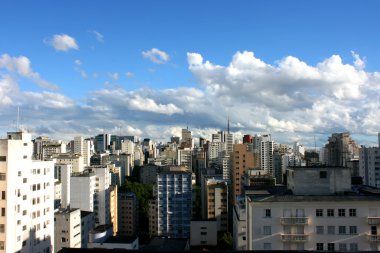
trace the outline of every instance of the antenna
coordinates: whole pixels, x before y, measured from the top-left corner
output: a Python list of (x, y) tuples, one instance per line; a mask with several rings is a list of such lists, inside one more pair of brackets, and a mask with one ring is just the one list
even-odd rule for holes
[(229, 135), (230, 132), (230, 125), (229, 114), (228, 117), (228, 124), (227, 131)]
[(17, 116), (16, 127), (16, 131), (19, 131), (20, 129), (20, 124), (19, 126), (20, 122), (20, 116), (19, 105), (17, 108)]

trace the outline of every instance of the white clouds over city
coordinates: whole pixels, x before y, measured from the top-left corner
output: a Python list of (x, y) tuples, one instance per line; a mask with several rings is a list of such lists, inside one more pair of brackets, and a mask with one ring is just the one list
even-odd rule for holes
[[(380, 103), (380, 73), (365, 71), (365, 59), (353, 52), (351, 63), (345, 63), (339, 55), (331, 55), (313, 66), (294, 56), (287, 56), (272, 63), (268, 63), (256, 57), (252, 51), (236, 52), (228, 65), (224, 66), (208, 61), (206, 56), (196, 53), (187, 53), (188, 69), (198, 83), (191, 87), (129, 89), (121, 87), (107, 87), (91, 91), (81, 103), (59, 93), (28, 91), (20, 90), (17, 78), (12, 75), (27, 77), (38, 83), (41, 77), (31, 69), (31, 61), (26, 58), (3, 55), (0, 59), (0, 68), (3, 72), (0, 78), (0, 113), (11, 116), (12, 108), (19, 104), (24, 113), (39, 120), (28, 122), (36, 134), (43, 134), (47, 131), (58, 133), (80, 133), (87, 136), (97, 134), (96, 130), (100, 127), (112, 132), (115, 126), (120, 126), (129, 134), (135, 134), (145, 137), (156, 138), (161, 140), (169, 137), (188, 125), (196, 136), (207, 135), (216, 130), (226, 128), (228, 115), (231, 120), (232, 131), (240, 135), (247, 133), (272, 133), (278, 141), (300, 140), (311, 141), (314, 134), (327, 136), (334, 132), (349, 131), (358, 134), (374, 134), (379, 131), (380, 119), (379, 115)], [(108, 77), (118, 81), (119, 74), (110, 72)], [(133, 77), (132, 72), (126, 72), (127, 77)], [(165, 59), (156, 55), (160, 60)], [(0, 121), (1, 126), (6, 123)]]

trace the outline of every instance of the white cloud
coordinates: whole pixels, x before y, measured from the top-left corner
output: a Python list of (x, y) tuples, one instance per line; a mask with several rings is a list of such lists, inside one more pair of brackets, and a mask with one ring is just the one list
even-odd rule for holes
[(190, 65), (201, 65), (203, 62), (203, 58), (200, 54), (196, 53), (187, 53), (187, 58), (189, 66)]
[(9, 72), (18, 74), (18, 75), (29, 79), (40, 87), (52, 90), (54, 90), (58, 89), (58, 86), (45, 80), (40, 77), (39, 73), (33, 71), (31, 67), (31, 63), (29, 59), (27, 57), (23, 56), (16, 57), (12, 57), (7, 54), (3, 54), (0, 58), (0, 69), (3, 68), (7, 70)]
[(115, 72), (116, 73), (113, 73), (109, 72), (108, 75), (109, 78), (115, 81), (117, 81), (119, 78), (119, 74)]
[(90, 30), (92, 31), (88, 31), (93, 34), (97, 40), (97, 41), (102, 42), (104, 42), (104, 36), (99, 32), (95, 30)]
[(82, 65), (82, 62), (78, 59), (77, 59), (73, 62), (78, 66)]
[(135, 95), (134, 97), (129, 100), (129, 104), (130, 108), (137, 110), (144, 111), (152, 112), (161, 114), (165, 114), (170, 115), (178, 113), (182, 114), (183, 110), (179, 108), (175, 105), (171, 103), (169, 104), (157, 104), (153, 99), (149, 98), (144, 98), (139, 95)]
[(125, 74), (127, 78), (133, 78), (134, 77), (134, 73), (129, 71), (128, 70)]
[(62, 51), (66, 52), (72, 49), (79, 50), (79, 47), (75, 39), (75, 38), (72, 37), (66, 34), (55, 34), (51, 39), (47, 40), (47, 43), (52, 46), (58, 51)]
[(169, 55), (167, 53), (156, 48), (152, 48), (151, 50), (145, 51), (142, 52), (142, 56), (147, 59), (148, 59), (154, 63), (158, 64), (162, 64), (168, 62), (170, 59)]
[(353, 51), (351, 51), (351, 53), (355, 61), (354, 62), (354, 66), (359, 70), (363, 70), (365, 67), (365, 59), (361, 59), (359, 55), (360, 54), (357, 54)]

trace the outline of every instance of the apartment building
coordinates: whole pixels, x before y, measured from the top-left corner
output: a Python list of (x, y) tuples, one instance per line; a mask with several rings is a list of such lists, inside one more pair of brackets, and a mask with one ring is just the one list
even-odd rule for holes
[(1, 194), (0, 205), (0, 252), (50, 252), (54, 251), (54, 176), (53, 162), (49, 161), (32, 161), (33, 147), (30, 134), (23, 131), (7, 133), (7, 139), (0, 139), (0, 190)]
[(54, 215), (55, 239), (54, 252), (58, 252), (60, 250), (64, 247), (69, 248), (81, 248), (81, 213), (80, 209), (59, 209)]
[(349, 167), (298, 167), (287, 170), (288, 189), (282, 192), (268, 191), (246, 196), (247, 238), (247, 250), (299, 250), (360, 251), (379, 250), (380, 236), (379, 230), (380, 226), (380, 195), (360, 193), (351, 191)]

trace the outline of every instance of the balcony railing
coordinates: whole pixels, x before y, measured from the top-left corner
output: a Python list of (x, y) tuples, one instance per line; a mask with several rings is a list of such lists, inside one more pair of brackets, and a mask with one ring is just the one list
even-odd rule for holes
[(280, 220), (282, 225), (307, 225), (308, 223), (308, 217), (281, 217)]
[(284, 242), (306, 242), (308, 238), (308, 235), (302, 234), (281, 234), (281, 240)]
[(367, 220), (368, 224), (371, 225), (379, 225), (380, 223), (380, 217), (368, 217)]
[(375, 235), (367, 234), (367, 239), (371, 242), (380, 242), (380, 235)]

